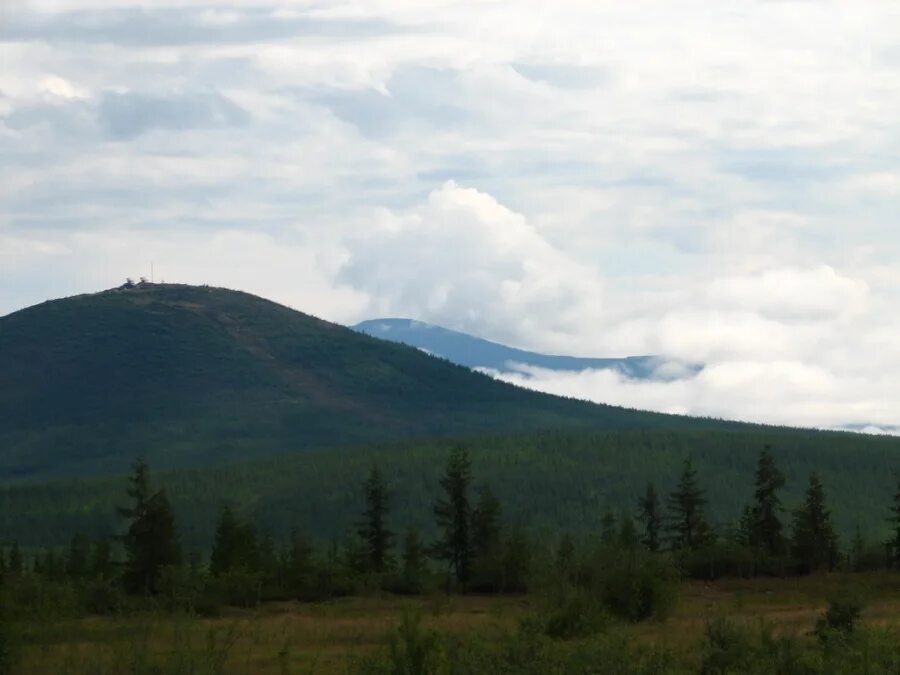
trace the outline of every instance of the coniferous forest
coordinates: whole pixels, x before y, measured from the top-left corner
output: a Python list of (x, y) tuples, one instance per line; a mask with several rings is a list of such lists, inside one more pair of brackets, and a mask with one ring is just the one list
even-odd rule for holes
[[(374, 648), (343, 664), (354, 672), (593, 672), (599, 663), (622, 672), (848, 672), (894, 672), (900, 661), (900, 648), (889, 629), (862, 628), (861, 615), (874, 588), (900, 590), (900, 479), (883, 505), (884, 536), (867, 539), (858, 526), (849, 537), (839, 534), (829, 494), (815, 471), (807, 475), (800, 503), (788, 510), (783, 501), (786, 478), (769, 445), (760, 449), (740, 517), (734, 524), (722, 528), (691, 456), (683, 459), (668, 486), (649, 480), (625, 508), (605, 510), (591, 530), (537, 529), (521, 517), (509, 517), (506, 504), (476, 470), (466, 445), (454, 445), (445, 456), (443, 469), (429, 491), (431, 503), (419, 522), (432, 521), (428, 529), (403, 522), (389, 475), (375, 462), (356, 488), (358, 508), (346, 518), (353, 525), (326, 538), (297, 527), (277, 536), (226, 500), (212, 519), (210, 546), (200, 549), (186, 534), (165, 491), (142, 458), (120, 486), (115, 528), (101, 536), (75, 532), (66, 546), (36, 548), (13, 542), (0, 549), (0, 592), (3, 604), (0, 644), (0, 672), (17, 672), (23, 662), (40, 667), (34, 648), (54, 632), (88, 617), (118, 623), (151, 617), (163, 622), (209, 622), (206, 647), (187, 642), (140, 654), (134, 645), (117, 654), (100, 651), (69, 667), (109, 673), (131, 658), (130, 672), (224, 672), (239, 635), (218, 634), (213, 626), (233, 617), (293, 606), (341, 607), (341, 603), (406, 603), (386, 637), (387, 650)], [(757, 583), (793, 584), (797, 589), (831, 585), (826, 607), (805, 636), (779, 635), (771, 625), (748, 626), (725, 615), (707, 617), (702, 642), (691, 654), (622, 637), (631, 627), (667, 625), (686, 594), (709, 582), (745, 585), (745, 594)], [(516, 615), (514, 627), (496, 628), (498, 643), (450, 630), (446, 636), (427, 626), (420, 607), (426, 599), (450, 603), (489, 598)], [(287, 654), (269, 663), (291, 673)]]

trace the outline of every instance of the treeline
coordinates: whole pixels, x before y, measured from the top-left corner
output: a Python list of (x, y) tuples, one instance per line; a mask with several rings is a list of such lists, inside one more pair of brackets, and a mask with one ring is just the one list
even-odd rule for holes
[[(436, 535), (427, 539), (416, 526), (398, 532), (393, 522), (392, 494), (380, 469), (374, 465), (361, 489), (363, 506), (351, 531), (324, 547), (297, 528), (281, 543), (226, 503), (219, 512), (210, 556), (183, 552), (174, 513), (165, 491), (152, 488), (147, 463), (136, 461), (127, 487), (128, 505), (117, 510), (126, 525), (121, 536), (90, 540), (76, 533), (65, 552), (51, 549), (24, 554), (17, 544), (0, 548), (0, 583), (18, 589), (17, 604), (27, 606), (44, 596), (35, 585), (76, 581), (89, 611), (108, 611), (124, 605), (128, 597), (161, 597), (205, 612), (220, 602), (244, 606), (275, 599), (317, 600), (377, 590), (413, 594), (437, 589), (481, 593), (516, 593), (559, 584), (561, 578), (574, 586), (609, 585), (600, 595), (611, 594), (618, 560), (667, 581), (674, 576), (708, 579), (724, 576), (785, 575), (840, 569), (857, 571), (900, 566), (900, 487), (885, 511), (893, 536), (888, 542), (865, 542), (859, 533), (842, 548), (833, 524), (824, 489), (816, 474), (810, 475), (803, 505), (788, 515), (779, 497), (786, 481), (768, 446), (759, 454), (751, 498), (736, 528), (716, 530), (705, 492), (690, 458), (685, 460), (673, 490), (663, 497), (651, 481), (636, 501), (636, 511), (607, 512), (597, 524), (597, 537), (558, 536), (535, 541), (533, 529), (505, 522), (503, 505), (488, 484), (476, 483), (468, 450), (460, 446), (451, 451), (435, 493), (431, 511)], [(619, 607), (622, 615), (639, 617), (653, 611)], [(603, 580), (590, 579), (603, 567)]]

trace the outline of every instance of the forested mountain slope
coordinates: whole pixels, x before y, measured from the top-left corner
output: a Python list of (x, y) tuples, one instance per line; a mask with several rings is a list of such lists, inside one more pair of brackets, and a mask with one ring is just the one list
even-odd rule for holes
[[(465, 440), (472, 457), (475, 489), (488, 484), (504, 504), (506, 522), (553, 536), (562, 531), (596, 535), (606, 509), (634, 513), (647, 482), (652, 480), (663, 499), (673, 490), (685, 457), (691, 457), (708, 498), (707, 517), (722, 535), (736, 525), (743, 506), (751, 499), (758, 452), (768, 444), (788, 480), (782, 495), (785, 523), (791, 523), (790, 510), (801, 504), (810, 472), (818, 472), (825, 486), (827, 502), (846, 546), (858, 525), (867, 541), (880, 541), (887, 536), (889, 510), (896, 487), (894, 468), (900, 466), (900, 438), (756, 428), (738, 431), (552, 432)], [(353, 532), (364, 507), (362, 484), (376, 462), (386, 477), (391, 495), (390, 526), (400, 532), (414, 524), (430, 537), (434, 530), (432, 503), (440, 493), (439, 481), (454, 440), (417, 441), (345, 448), (330, 448), (248, 462), (154, 475), (155, 482), (164, 486), (173, 503), (185, 548), (203, 550), (210, 544), (215, 521), (223, 503), (231, 503), (278, 540), (284, 541), (295, 527), (325, 544)], [(127, 502), (124, 476), (0, 486), (0, 541), (17, 541), (26, 545), (64, 545), (75, 531), (104, 536), (123, 527), (114, 507)]]
[(415, 438), (560, 429), (640, 430), (723, 427), (727, 423), (635, 411), (560, 398), (516, 388), (405, 346), (378, 340), (245, 293), (206, 287), (145, 284), (47, 302), (0, 318), (0, 481), (123, 471), (134, 456), (142, 453), (155, 468), (199, 466), (321, 447)]

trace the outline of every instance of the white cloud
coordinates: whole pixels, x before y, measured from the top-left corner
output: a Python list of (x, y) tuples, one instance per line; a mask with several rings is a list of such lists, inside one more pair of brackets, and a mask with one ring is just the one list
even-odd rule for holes
[(515, 339), (527, 334), (538, 334), (546, 345), (592, 318), (599, 318), (603, 295), (602, 283), (593, 271), (575, 262), (548, 243), (520, 214), (514, 213), (487, 194), (449, 181), (431, 193), (423, 205), (397, 213), (382, 210), (374, 226), (352, 239), (352, 255), (340, 277), (366, 291), (374, 302), (369, 312), (384, 315), (403, 314), (464, 330), (479, 331), (497, 339)]

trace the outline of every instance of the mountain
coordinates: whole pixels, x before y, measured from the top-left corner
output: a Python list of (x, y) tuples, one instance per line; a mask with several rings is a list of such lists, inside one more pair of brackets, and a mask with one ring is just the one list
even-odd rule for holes
[(482, 369), (500, 372), (528, 372), (529, 368), (563, 371), (581, 371), (591, 369), (613, 370), (628, 378), (637, 379), (672, 380), (692, 377), (702, 370), (701, 365), (653, 355), (618, 358), (588, 358), (542, 354), (510, 347), (463, 333), (415, 320), (398, 318), (368, 320), (353, 326), (354, 330), (374, 337), (415, 347), (456, 364), (475, 369)]
[(544, 429), (640, 430), (727, 427), (726, 423), (636, 411), (565, 399), (517, 388), (403, 345), (382, 341), (245, 293), (217, 288), (143, 283), (138, 286), (50, 301), (0, 318), (0, 480), (121, 472), (140, 453), (156, 468), (192, 467), (331, 446), (432, 437), (467, 437), (487, 433), (526, 432)]

